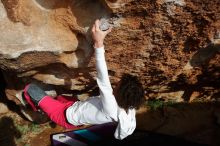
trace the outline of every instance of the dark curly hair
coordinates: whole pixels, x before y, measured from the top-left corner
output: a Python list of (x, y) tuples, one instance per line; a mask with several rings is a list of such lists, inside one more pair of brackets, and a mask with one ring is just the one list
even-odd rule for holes
[(129, 108), (133, 108), (137, 109), (140, 107), (144, 100), (144, 90), (142, 85), (136, 76), (135, 76), (128, 74), (123, 74), (123, 75), (120, 81), (118, 86), (116, 88), (116, 100), (119, 106), (119, 107), (123, 108), (127, 111)]

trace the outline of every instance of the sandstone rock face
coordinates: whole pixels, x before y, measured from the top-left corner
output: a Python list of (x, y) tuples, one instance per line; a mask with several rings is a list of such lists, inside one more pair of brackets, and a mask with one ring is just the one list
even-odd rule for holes
[(79, 90), (83, 91), (92, 88), (96, 84), (94, 79), (95, 73), (92, 44), (90, 33), (91, 26), (96, 18), (114, 18), (116, 25), (111, 34), (109, 34), (105, 41), (106, 51), (106, 58), (111, 80), (114, 85), (123, 73), (130, 73), (139, 76), (146, 90), (146, 98), (160, 98), (178, 101), (191, 101), (197, 97), (205, 97), (211, 99), (219, 95), (220, 81), (219, 75), (220, 67), (219, 57), (220, 39), (220, 0), (214, 0), (209, 1), (205, 0), (95, 0), (46, 0), (2, 0), (0, 3), (0, 66), (7, 84), (8, 97), (18, 103), (20, 102), (16, 98), (17, 92), (23, 89), (26, 83), (35, 82), (39, 84), (46, 90), (56, 90), (56, 94), (65, 93), (72, 93), (71, 90)]
[[(0, 20), (0, 29), (1, 33), (0, 48), (0, 65), (6, 75), (5, 77), (12, 89), (17, 85), (13, 85), (17, 78), (18, 83), (32, 82), (34, 80), (47, 84), (64, 86), (68, 86), (68, 89), (74, 89), (83, 88), (86, 84), (82, 83), (87, 79), (81, 79), (81, 82), (75, 79), (76, 77), (80, 78), (80, 74), (83, 74), (84, 70), (82, 72), (79, 68), (87, 67), (87, 65), (93, 50), (91, 46), (91, 41), (88, 30), (95, 19), (104, 16), (108, 16), (109, 13), (99, 1), (93, 2), (87, 0), (81, 1), (73, 1), (67, 0), (63, 1), (53, 0), (46, 1), (40, 0), (12, 0), (3, 0), (0, 4), (0, 9), (1, 13)], [(73, 85), (78, 84), (78, 87)]]

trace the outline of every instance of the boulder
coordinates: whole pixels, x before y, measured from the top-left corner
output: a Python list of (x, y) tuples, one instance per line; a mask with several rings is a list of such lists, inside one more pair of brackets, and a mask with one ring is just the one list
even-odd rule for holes
[[(164, 98), (171, 99), (178, 102), (187, 101), (194, 99), (193, 95), (212, 98), (214, 93), (219, 92), (220, 81), (218, 74), (220, 65), (219, 58), (219, 47), (220, 17), (219, 0), (208, 1), (204, 0), (197, 1), (191, 0), (157, 0), (153, 1), (137, 0), (49, 0), (2, 0), (0, 3), (0, 67), (7, 85), (6, 89), (8, 98), (18, 103), (16, 96), (24, 87), (28, 83), (33, 82), (38, 84), (47, 91), (53, 91), (57, 94), (68, 93), (72, 94), (89, 91), (96, 86), (95, 77), (95, 71), (92, 42), (90, 31), (95, 19), (104, 18), (113, 20), (114, 26), (113, 30), (107, 37), (105, 41), (106, 57), (110, 78), (113, 85), (117, 83), (123, 73), (129, 73), (138, 76), (143, 84), (146, 91), (146, 98)], [(192, 94), (196, 92), (200, 94)]]

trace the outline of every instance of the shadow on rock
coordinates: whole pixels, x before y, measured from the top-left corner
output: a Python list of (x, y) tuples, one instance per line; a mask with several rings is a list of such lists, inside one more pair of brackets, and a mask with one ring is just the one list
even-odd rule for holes
[(220, 52), (220, 44), (214, 44), (212, 43), (210, 44), (206, 47), (198, 50), (192, 57), (190, 61), (190, 65), (193, 67), (198, 67), (204, 64), (208, 64), (211, 59), (218, 53), (219, 50)]
[(19, 114), (20, 115), (22, 115), (20, 111), (18, 106), (17, 106), (15, 102), (12, 101), (7, 99), (5, 92), (5, 90), (6, 84), (3, 76), (1, 70), (0, 71), (0, 102), (4, 103), (10, 110)]
[(186, 101), (201, 100), (199, 99), (211, 100), (209, 99), (219, 100), (220, 98), (219, 93), (220, 95), (220, 77), (219, 79), (220, 73), (220, 66), (219, 61), (220, 57), (219, 52), (220, 48), (220, 44), (216, 44), (212, 43), (205, 48), (200, 49), (197, 53), (194, 54), (189, 62), (188, 61), (187, 67), (183, 68), (184, 69), (170, 80), (171, 81), (163, 82), (167, 79), (161, 79), (160, 78), (158, 82), (153, 82), (150, 84), (157, 86), (158, 90), (151, 89), (147, 89), (149, 96), (151, 93), (157, 95), (161, 94), (160, 96), (164, 95), (164, 99), (168, 98), (169, 100), (168, 93), (172, 93), (183, 92), (183, 94), (176, 95), (176, 99), (172, 99), (174, 100), (179, 99)]
[(21, 134), (16, 128), (12, 119), (13, 118), (7, 117), (2, 117), (0, 120), (0, 145), (5, 146), (16, 146), (15, 139), (17, 139), (21, 138)]
[[(158, 108), (153, 110), (149, 110), (148, 108), (144, 108), (137, 113), (137, 129), (148, 131), (155, 134), (152, 135), (152, 139), (149, 139), (152, 145), (154, 141), (161, 146), (163, 142), (166, 146), (166, 144), (175, 145), (172, 141), (172, 139), (182, 145), (185, 142), (194, 142), (198, 143), (211, 145), (218, 146), (220, 143), (219, 136), (220, 138), (220, 124), (218, 123), (220, 119), (220, 103), (218, 102), (215, 103), (211, 102), (188, 103), (182, 102), (184, 103), (174, 103), (171, 105), (163, 105)], [(161, 137), (162, 141), (157, 141), (156, 133), (174, 136), (174, 138), (167, 136), (167, 143), (164, 135), (158, 136), (158, 140), (159, 140)], [(181, 138), (183, 143), (181, 144), (181, 139), (179, 142), (177, 138)]]
[(184, 91), (184, 93), (182, 96), (182, 97), (185, 101), (189, 101), (192, 96), (195, 92), (199, 93), (197, 96), (193, 97), (194, 99), (205, 98), (210, 98), (208, 99), (217, 98), (215, 99), (220, 98), (220, 97), (215, 96), (218, 95), (220, 93), (219, 88), (220, 90), (220, 82), (219, 73), (220, 67), (216, 66), (210, 66), (212, 67), (204, 68), (202, 69), (202, 73), (195, 76), (195, 78), (190, 80), (186, 75), (182, 74), (179, 75), (176, 81), (172, 81), (168, 84), (169, 88), (167, 92), (178, 91)]

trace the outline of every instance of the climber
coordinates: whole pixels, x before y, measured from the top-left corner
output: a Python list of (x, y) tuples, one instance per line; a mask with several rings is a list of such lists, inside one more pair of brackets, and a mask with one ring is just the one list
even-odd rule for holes
[(59, 96), (55, 99), (47, 95), (41, 88), (34, 84), (30, 84), (25, 87), (24, 92), (24, 98), (31, 106), (35, 111), (40, 109), (48, 115), (51, 120), (60, 125), (66, 128), (76, 128), (79, 126), (84, 125), (101, 124), (106, 123), (113, 122), (117, 123), (117, 127), (114, 136), (118, 139), (122, 139), (133, 133), (136, 127), (136, 120), (135, 115), (137, 110), (143, 102), (144, 98), (144, 90), (141, 84), (138, 80), (136, 76), (125, 74), (122, 77), (120, 81), (114, 90), (112, 89), (108, 74), (105, 58), (104, 52), (105, 52), (103, 43), (105, 38), (107, 34), (111, 32), (112, 28), (110, 28), (105, 31), (100, 30), (100, 21), (96, 20), (92, 28), (92, 35), (94, 43), (96, 64), (97, 74), (97, 83), (100, 90), (100, 96), (93, 97), (89, 98), (85, 101), (80, 101), (76, 98), (63, 96)]

